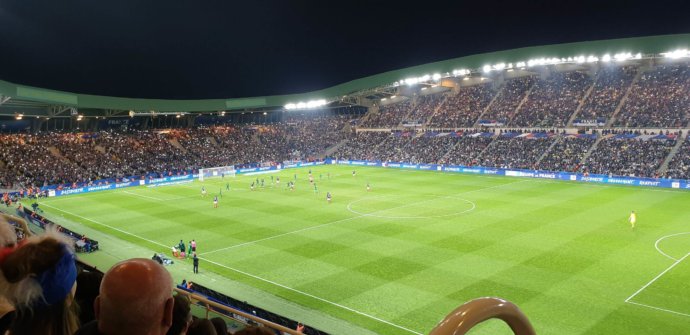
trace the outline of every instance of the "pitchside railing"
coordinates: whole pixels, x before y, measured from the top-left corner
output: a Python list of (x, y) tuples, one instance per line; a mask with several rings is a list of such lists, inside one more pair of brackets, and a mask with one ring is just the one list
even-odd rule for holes
[(536, 334), (531, 324), (528, 319), (517, 306), (506, 300), (498, 298), (487, 297), (473, 300), (462, 305), (446, 316), (428, 335), (463, 335), (479, 323), (493, 318), (497, 318), (507, 323), (515, 335), (534, 335)]

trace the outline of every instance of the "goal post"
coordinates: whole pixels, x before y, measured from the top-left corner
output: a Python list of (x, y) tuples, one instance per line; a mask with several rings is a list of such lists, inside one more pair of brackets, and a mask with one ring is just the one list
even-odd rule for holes
[(232, 177), (236, 177), (236, 168), (233, 166), (226, 166), (222, 167), (203, 168), (199, 170), (199, 181), (203, 181), (209, 178), (221, 177), (223, 176)]

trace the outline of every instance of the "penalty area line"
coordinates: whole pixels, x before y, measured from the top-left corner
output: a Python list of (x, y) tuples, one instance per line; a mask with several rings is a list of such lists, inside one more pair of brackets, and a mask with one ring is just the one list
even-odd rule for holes
[[(629, 301), (645, 289), (651, 285), (665, 274), (675, 267), (681, 262), (689, 256), (690, 256), (689, 252), (688, 254), (684, 256), (677, 260), (662, 272), (655, 277), (630, 296), (626, 299), (625, 298), (625, 302), (629, 303), (633, 303), (634, 302)], [(636, 303), (635, 304), (642, 305), (644, 304)], [(655, 308), (660, 310), (662, 309), (660, 308)], [(678, 314), (684, 314), (682, 313), (675, 313)]]
[(631, 301), (627, 301), (624, 303), (627, 303), (640, 306), (665, 312), (683, 316), (690, 317), (690, 314), (675, 311), (662, 308), (654, 306), (644, 304)]

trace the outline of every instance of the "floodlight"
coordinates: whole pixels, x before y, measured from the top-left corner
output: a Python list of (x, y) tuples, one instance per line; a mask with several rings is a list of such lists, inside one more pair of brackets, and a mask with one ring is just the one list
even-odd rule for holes
[(441, 79), (442, 76), (441, 75), (437, 73), (438, 74), (433, 74), (432, 79), (436, 81), (439, 81), (437, 80)]
[(610, 54), (605, 54), (602, 58), (601, 60), (604, 62), (608, 62), (611, 61), (611, 57)]
[(662, 55), (668, 58), (675, 59), (686, 57), (690, 57), (690, 51), (687, 50), (689, 49), (679, 49), (671, 51), (664, 53), (662, 53)]
[(483, 70), (486, 74), (487, 73), (491, 72), (491, 66), (489, 65), (485, 65), (483, 66)]

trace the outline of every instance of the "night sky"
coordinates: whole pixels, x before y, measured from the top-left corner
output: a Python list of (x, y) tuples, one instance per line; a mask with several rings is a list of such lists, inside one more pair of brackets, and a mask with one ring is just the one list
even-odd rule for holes
[(689, 6), (681, 2), (583, 1), (413, 1), (294, 1), (228, 0), (224, 1), (92, 0), (0, 0), (0, 78), (11, 82), (74, 92), (127, 97), (188, 99), (244, 97), (307, 92), (386, 71), (478, 53), (530, 46), (592, 40), (690, 32)]

